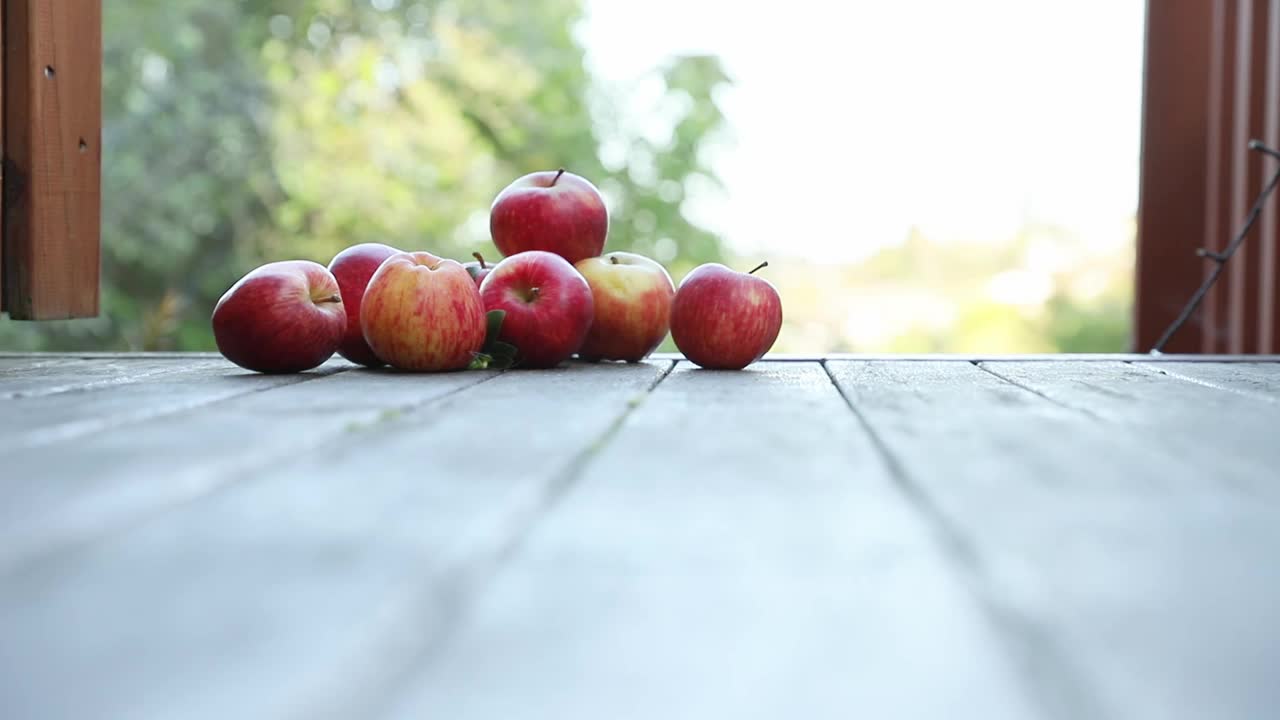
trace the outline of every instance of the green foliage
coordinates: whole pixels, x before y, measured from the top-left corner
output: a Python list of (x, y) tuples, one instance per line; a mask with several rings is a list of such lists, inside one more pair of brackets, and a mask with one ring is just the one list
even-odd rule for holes
[(501, 329), (506, 317), (506, 311), (494, 309), (486, 313), (486, 337), (481, 351), (471, 363), (468, 369), (508, 369), (514, 365), (518, 350), (515, 346), (499, 340)]
[(1080, 303), (1063, 294), (1057, 294), (1048, 301), (1046, 310), (1050, 319), (1048, 333), (1053, 346), (1065, 352), (1098, 353), (1132, 351), (1131, 326), (1132, 309), (1129, 300), (1114, 293), (1091, 303)]
[(1132, 297), (1132, 244), (1124, 242), (1090, 246), (1062, 227), (1029, 223), (1008, 239), (993, 241), (937, 241), (916, 230), (900, 244), (884, 248), (865, 260), (845, 266), (772, 261), (767, 274), (785, 299), (784, 326), (775, 349), (782, 352), (876, 352), (981, 354), (992, 353), (1119, 352), (1129, 350)]
[[(598, 183), (613, 208), (609, 249), (633, 249), (679, 267), (722, 259), (719, 238), (689, 220), (681, 208), (687, 182), (717, 182), (698, 152), (724, 123), (711, 93), (728, 80), (715, 57), (681, 57), (654, 71), (664, 86), (649, 123), (668, 126), (636, 128), (620, 121), (622, 96), (603, 87), (588, 71), (574, 29), (582, 13), (581, 0), (459, 0), (359, 2), (340, 0), (135, 0), (105, 4), (104, 101), (103, 317), (93, 320), (50, 323), (0, 323), (0, 347), (20, 349), (211, 349), (209, 314), (219, 295), (246, 271), (265, 261), (302, 257), (324, 263), (347, 245), (373, 240), (459, 258), (489, 247), (486, 216), (494, 194), (523, 173), (563, 166)], [(603, 144), (622, 149), (622, 161), (607, 166), (600, 158)]]

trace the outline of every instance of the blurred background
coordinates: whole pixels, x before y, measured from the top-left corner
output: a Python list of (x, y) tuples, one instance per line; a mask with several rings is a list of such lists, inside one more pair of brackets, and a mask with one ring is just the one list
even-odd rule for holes
[(767, 259), (766, 275), (783, 293), (786, 320), (776, 352), (1098, 352), (1128, 350), (1131, 319), (1143, 55), (1143, 0), (1095, 0), (1067, 3), (990, 0), (792, 1), (783, 6), (711, 0), (248, 0), (131, 0), (105, 3), (103, 315), (95, 320), (0, 324), (0, 346), (6, 349), (213, 350), (208, 318), (216, 299), (243, 273), (265, 261), (305, 257), (324, 264), (347, 245), (373, 240), (465, 259), (477, 250), (497, 260), (486, 230), (489, 203), (508, 182), (526, 172), (563, 166), (596, 181), (611, 207), (609, 248), (641, 252), (666, 264), (677, 282), (696, 264), (719, 260), (745, 269)]

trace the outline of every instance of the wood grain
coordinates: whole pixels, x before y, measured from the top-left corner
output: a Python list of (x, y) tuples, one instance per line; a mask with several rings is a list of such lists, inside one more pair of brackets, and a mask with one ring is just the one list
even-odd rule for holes
[(1280, 402), (1280, 374), (1275, 363), (1262, 364), (1252, 363), (1200, 363), (1170, 362), (1166, 363), (1137, 363), (1142, 367), (1152, 372), (1164, 374), (1174, 378), (1226, 391), (1246, 394), (1270, 402)]
[(495, 376), (480, 372), (425, 376), (351, 370), (345, 361), (333, 361), (327, 374), (276, 377), (245, 374), (223, 361), (210, 368), (149, 378), (146, 389), (116, 385), (107, 390), (33, 398), (30, 404), (56, 407), (59, 416), (85, 406), (134, 418), (133, 399), (154, 403), (158, 394), (185, 412), (175, 419), (173, 412), (151, 415), (129, 425), (118, 420), (87, 438), (82, 435), (38, 446), (26, 445), (9, 452), (13, 477), (0, 484), (6, 503), (0, 510), (0, 569), (80, 543), (180, 503), (190, 501), (261, 468), (345, 439), (398, 414), (420, 408)]
[(975, 718), (1040, 718), (986, 619), (929, 530), (890, 481), (871, 444), (818, 363), (762, 365), (741, 373), (700, 371), (683, 364), (629, 419), (612, 442), (591, 460), (577, 488), (513, 555), (477, 608), (407, 684), (408, 691), (390, 718), (668, 719), (721, 718), (949, 717), (958, 706)]
[[(337, 434), (316, 436), (312, 417), (361, 397), (388, 410), (400, 407), (399, 394), (433, 379), (421, 376), (344, 375), (298, 386), (296, 394), (205, 421), (187, 431), (150, 428), (157, 437), (115, 435), (116, 457), (136, 473), (131, 483), (157, 493), (189, 479), (173, 476), (178, 449), (145, 466), (140, 458), (176, 442), (206, 463), (226, 446), (200, 451), (211, 430), (249, 422), (262, 436), (250, 449), (280, 443), (292, 429), (310, 445), (293, 445), (288, 455), (251, 467), (219, 466), (235, 482), (199, 501), (178, 507), (72, 553), (61, 553), (0, 582), (0, 716), (158, 718), (365, 718), (407, 667), (439, 641), (510, 549), (575, 480), (578, 466), (670, 367), (666, 363), (508, 373), (431, 404)], [(111, 468), (101, 450), (88, 456)], [(327, 393), (302, 394), (339, 383)]]
[(1280, 541), (1273, 432), (1280, 407), (1280, 363), (1059, 361), (853, 360), (768, 362), (739, 373), (702, 371), (665, 361), (526, 372), (414, 375), (353, 369), (342, 360), (303, 378), (249, 375), (209, 355), (0, 356), (0, 718), (472, 718), (955, 717), (1124, 720), (1268, 717), (1280, 703), (1280, 567), (1271, 556)]
[(242, 370), (223, 360), (209, 360), (204, 362), (135, 364), (114, 380), (88, 384), (79, 391), (63, 384), (22, 391), (15, 397), (0, 398), (0, 452), (26, 451), (44, 453), (54, 444), (75, 442), (83, 437), (108, 430), (125, 428), (136, 423), (167, 418), (177, 413), (187, 412), (240, 395), (303, 382), (328, 373), (349, 370), (352, 366), (344, 360), (334, 360), (309, 373), (290, 375), (262, 375)]
[(96, 316), (99, 308), (101, 119), (102, 0), (9, 0), (5, 1), (4, 127), (4, 227), (6, 308), (12, 318), (34, 320)]
[[(1223, 484), (1243, 491), (1280, 499), (1280, 491), (1271, 480), (1280, 466), (1280, 445), (1273, 441), (1280, 423), (1280, 404), (1246, 399), (1203, 384), (1180, 382), (1164, 373), (1122, 363), (1036, 363), (996, 362), (983, 364), (983, 368), (1064, 405), (1080, 409), (1107, 422), (1120, 424), (1146, 452), (1180, 460), (1189, 469), (1216, 477)], [(1273, 370), (1270, 374), (1272, 382), (1280, 378)], [(1231, 370), (1239, 378), (1240, 370)]]
[[(225, 363), (214, 360), (175, 360), (147, 362), (108, 360), (96, 362), (78, 359), (51, 362), (42, 366), (6, 366), (4, 359), (0, 357), (0, 402), (25, 398), (45, 397), (65, 393), (74, 393), (105, 389), (112, 386), (142, 383), (171, 373), (186, 374), (201, 368), (217, 367), (226, 368)], [(0, 412), (19, 410), (0, 403)], [(76, 413), (81, 416), (87, 413)]]
[[(904, 488), (918, 499), (919, 506), (954, 543), (957, 560), (971, 567), (987, 599), (1010, 629), (1022, 631), (1030, 680), (1065, 702), (1061, 717), (1187, 720), (1209, 717), (1265, 717), (1280, 703), (1274, 672), (1280, 664), (1280, 567), (1270, 556), (1280, 542), (1276, 504), (1234, 487), (1213, 473), (1167, 454), (1158, 432), (1073, 409), (966, 363), (829, 363), (832, 374), (876, 436)], [(1199, 408), (1175, 403), (1159, 405), (1160, 395), (1150, 396), (1151, 411), (1195, 414)], [(1269, 471), (1254, 484), (1276, 477)]]

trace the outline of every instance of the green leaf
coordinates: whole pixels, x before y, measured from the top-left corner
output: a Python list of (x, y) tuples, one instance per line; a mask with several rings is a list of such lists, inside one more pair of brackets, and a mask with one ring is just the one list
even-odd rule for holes
[(502, 370), (510, 369), (514, 364), (514, 358), (494, 358), (488, 362), (487, 369)]
[(487, 350), (498, 341), (501, 330), (506, 314), (505, 310), (491, 310), (486, 315), (486, 320), (487, 326), (484, 347)]
[(486, 359), (484, 367), (490, 369), (507, 369), (513, 366), (518, 352), (517, 348), (512, 344), (499, 340), (502, 326), (506, 313), (502, 310), (492, 310), (486, 314), (487, 328), (486, 339), (481, 353)]
[(495, 359), (506, 359), (513, 362), (518, 352), (516, 346), (502, 341), (495, 341), (490, 348), (487, 349), (487, 353)]

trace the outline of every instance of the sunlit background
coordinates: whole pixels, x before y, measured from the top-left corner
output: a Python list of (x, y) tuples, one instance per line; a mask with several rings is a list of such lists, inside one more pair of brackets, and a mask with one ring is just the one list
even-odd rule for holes
[(496, 256), (487, 235), (488, 202), (508, 181), (528, 171), (564, 166), (596, 181), (612, 207), (611, 249), (631, 249), (665, 262), (676, 281), (700, 262), (720, 261), (746, 268), (764, 259), (783, 297), (786, 321), (775, 350), (786, 352), (996, 352), (1125, 351), (1128, 341), (1137, 183), (1144, 3), (1140, 0), (792, 1), (784, 6), (711, 0), (527, 0), (242, 0), (135, 0), (106, 3), (103, 318), (40, 324), (0, 323), (0, 346), (10, 349), (212, 349), (208, 318), (213, 302), (239, 275), (264, 261), (302, 257), (324, 263), (345, 245), (373, 240), (465, 258), (475, 249)]

